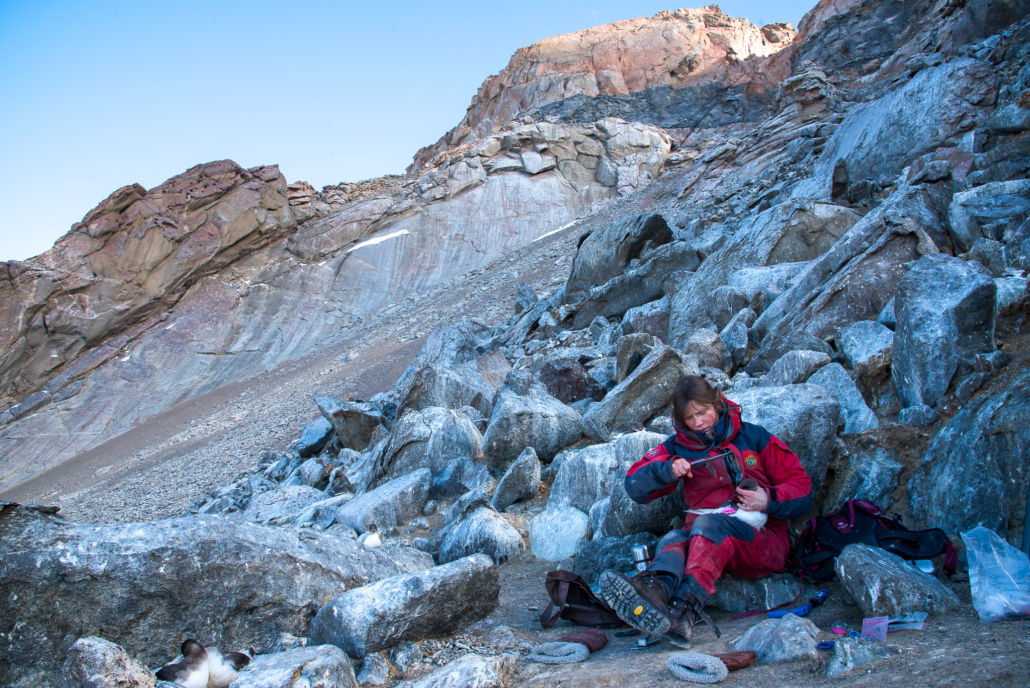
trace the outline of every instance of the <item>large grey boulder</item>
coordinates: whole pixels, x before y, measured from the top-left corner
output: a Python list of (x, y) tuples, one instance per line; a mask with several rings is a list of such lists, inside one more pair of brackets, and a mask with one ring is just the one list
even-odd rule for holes
[(636, 574), (632, 557), (632, 547), (644, 544), (653, 550), (658, 537), (651, 533), (644, 532), (621, 537), (606, 537), (592, 540), (575, 555), (573, 571), (581, 576), (591, 585), (596, 585), (602, 573), (607, 570), (615, 570), (627, 575)]
[(530, 524), (530, 537), (532, 553), (539, 559), (556, 562), (575, 555), (585, 545), (590, 541), (592, 533), (588, 514), (573, 507), (561, 505), (546, 509), (535, 517)]
[(579, 416), (575, 411), (535, 386), (525, 397), (519, 395), (506, 385), (499, 391), (483, 443), (487, 463), (492, 469), (505, 470), (521, 453), (526, 447), (533, 447), (540, 459), (544, 461), (549, 460), (562, 449), (578, 441), (582, 435)]
[(670, 347), (657, 342), (655, 347), (628, 377), (611, 390), (601, 402), (591, 405), (582, 416), (582, 430), (595, 440), (606, 441), (615, 433), (627, 430), (637, 423), (645, 422), (669, 404), (676, 382), (683, 376), (698, 373), (696, 365), (689, 365)]
[(845, 369), (838, 363), (832, 363), (820, 369), (807, 379), (807, 383), (821, 386), (829, 390), (837, 400), (840, 405), (841, 420), (844, 425), (843, 434), (855, 434), (879, 428), (879, 420), (866, 403), (861, 393)]
[(994, 352), (994, 306), (996, 287), (989, 273), (976, 263), (970, 263), (942, 254), (931, 254), (920, 259), (899, 282), (895, 299), (896, 326), (893, 347), (892, 379), (903, 408), (922, 405), (935, 406), (946, 390), (960, 363), (971, 363), (976, 354)]
[(430, 469), (420, 469), (400, 478), (392, 480), (370, 492), (358, 496), (341, 506), (336, 512), (335, 521), (350, 527), (360, 534), (365, 532), (373, 523), (381, 530), (391, 527), (404, 525), (419, 516), (428, 498), (431, 478)]
[(594, 230), (584, 238), (578, 249), (566, 287), (566, 300), (571, 303), (584, 299), (592, 288), (603, 284), (622, 273), (631, 260), (638, 258), (646, 242), (662, 246), (672, 241), (673, 234), (663, 217), (653, 213), (624, 218)]
[(687, 342), (684, 355), (696, 357), (699, 366), (716, 368), (728, 373), (732, 369), (733, 357), (726, 345), (716, 332), (703, 327), (693, 334)]
[[(361, 664), (361, 668), (360, 672), (357, 676), (357, 682), (363, 686), (382, 686), (389, 682), (390, 678), (390, 664), (382, 654), (378, 653), (371, 653), (365, 657)], [(333, 647), (342, 654), (346, 656), (340, 649), (330, 645), (325, 647)]]
[(843, 637), (834, 641), (833, 656), (827, 674), (827, 678), (835, 678), (852, 673), (857, 667), (890, 657), (899, 652), (898, 648), (876, 640), (860, 638)]
[(751, 388), (735, 396), (733, 400), (741, 406), (741, 420), (762, 426), (782, 441), (799, 456), (801, 464), (811, 477), (813, 496), (818, 494), (824, 480), (833, 449), (840, 412), (840, 404), (825, 388), (809, 384), (780, 387)]
[(520, 555), (526, 548), (521, 534), (501, 515), (489, 507), (481, 507), (459, 522), (447, 535), (442, 542), (439, 554), (439, 563), (445, 564), (473, 554), (486, 554), (497, 566)]
[(507, 654), (495, 657), (487, 657), (475, 654), (466, 654), (452, 661), (423, 678), (398, 684), (397, 688), (506, 688), (511, 685), (519, 666), (519, 659), (517, 655)]
[(732, 363), (731, 369), (739, 365), (742, 361), (747, 352), (749, 341), (749, 329), (757, 317), (756, 313), (751, 308), (744, 308), (731, 319), (719, 334), (721, 340), (730, 354)]
[(850, 367), (856, 370), (859, 366), (868, 365), (892, 347), (894, 335), (893, 331), (881, 323), (871, 320), (864, 320), (856, 322), (843, 330), (837, 338), (837, 345)]
[(801, 591), (801, 585), (796, 578), (787, 574), (774, 574), (757, 579), (746, 579), (726, 573), (719, 578), (713, 595), (706, 600), (706, 606), (712, 606), (733, 614), (737, 614), (759, 609), (771, 609), (791, 602), (797, 598)]
[(746, 371), (752, 376), (768, 372), (773, 364), (784, 355), (792, 351), (809, 351), (821, 353), (831, 357), (834, 353), (832, 348), (823, 340), (807, 332), (801, 331), (789, 332), (782, 338), (771, 339), (765, 343), (759, 351), (754, 354), (746, 367)]
[(763, 386), (781, 386), (804, 383), (818, 370), (830, 363), (830, 357), (824, 353), (805, 350), (789, 351), (775, 361), (762, 382)]
[(386, 649), (403, 640), (416, 640), (450, 634), (488, 616), (498, 606), (500, 589), (497, 573), (489, 557), (477, 554), (426, 571), (393, 577), (343, 593), (321, 608), (311, 623), (309, 644), (334, 644), (353, 658), (362, 658), (371, 653)]
[(469, 467), (483, 459), (482, 437), (474, 423), (464, 414), (453, 410), (430, 406), (420, 411), (408, 411), (396, 422), (388, 442), (372, 461), (377, 464), (373, 471), (376, 483), (408, 475), (413, 471), (426, 468), (432, 475), (431, 494), (433, 498), (450, 497), (463, 492), (468, 488), (453, 484), (454, 461)]
[(1010, 539), (1017, 537), (1025, 525), (1019, 517), (1025, 510), (1028, 480), (1030, 476), (1030, 372), (1026, 372), (971, 401), (932, 439), (909, 483), (908, 495), (912, 517), (953, 534), (964, 532), (978, 525), (983, 525)]
[(813, 261), (795, 278), (791, 287), (767, 306), (752, 328), (752, 335), (762, 343), (762, 349), (772, 346), (789, 335), (803, 332), (821, 339), (832, 337), (856, 321), (875, 319), (891, 297), (910, 262), (948, 247), (944, 219), (948, 190), (941, 184), (901, 188), (859, 221), (827, 252)]
[(67, 658), (61, 670), (60, 688), (153, 688), (156, 683), (154, 672), (127, 653), (119, 645), (98, 637), (85, 637), (77, 640), (70, 647)]
[(875, 449), (858, 451), (849, 456), (843, 469), (836, 477), (824, 504), (823, 513), (827, 514), (839, 508), (848, 500), (857, 499), (867, 500), (883, 509), (888, 509), (893, 503), (892, 494), (905, 467), (895, 460), (888, 449)]
[(541, 478), (541, 465), (535, 451), (532, 447), (527, 447), (507, 470), (498, 484), (491, 502), (496, 511), (503, 511), (512, 504), (518, 501), (533, 499), (539, 489)]
[(616, 383), (626, 379), (655, 347), (656, 343), (654, 336), (646, 333), (635, 333), (619, 337), (614, 379)]
[[(728, 283), (732, 275), (743, 269), (807, 262), (820, 256), (832, 247), (860, 217), (855, 211), (836, 205), (799, 199), (775, 206), (759, 214), (738, 230), (726, 244), (711, 254), (698, 268), (693, 277), (671, 296), (670, 324), (668, 343), (677, 348), (682, 348), (693, 333), (714, 324), (708, 309), (709, 296), (716, 289)], [(754, 292), (749, 293), (742, 284), (732, 283), (750, 297)]]
[(343, 651), (332, 645), (310, 645), (276, 653), (256, 656), (232, 683), (233, 688), (359, 688), (350, 660)]
[(643, 333), (650, 334), (664, 341), (668, 338), (668, 334), (670, 311), (670, 300), (668, 296), (663, 296), (662, 298), (628, 310), (623, 316), (622, 325), (624, 331), (632, 333)]
[(842, 584), (859, 606), (865, 617), (892, 616), (915, 610), (931, 613), (948, 611), (958, 606), (960, 601), (957, 595), (932, 575), (924, 573), (908, 562), (884, 549), (863, 544), (852, 544), (845, 547), (834, 563), (835, 571)]
[(673, 493), (646, 504), (637, 504), (627, 495), (624, 486), (625, 477), (630, 467), (647, 453), (667, 439), (665, 435), (649, 432), (638, 432), (621, 435), (615, 443), (616, 455), (619, 465), (610, 482), (609, 504), (603, 522), (603, 535), (619, 537), (642, 532), (649, 532), (663, 536), (668, 530), (670, 521), (682, 515), (686, 508), (683, 497), (683, 490), (678, 487)]
[(811, 621), (789, 613), (777, 619), (767, 619), (750, 628), (735, 644), (734, 648), (739, 651), (753, 651), (757, 653), (758, 662), (762, 664), (772, 664), (798, 660), (818, 659), (817, 639), (819, 628)]
[(269, 522), (295, 513), (316, 502), (322, 501), (326, 496), (320, 490), (304, 485), (288, 485), (253, 496), (241, 517), (246, 520), (261, 523)]
[(589, 398), (595, 401), (602, 399), (605, 393), (604, 387), (597, 381), (577, 359), (571, 358), (552, 358), (542, 365), (536, 374), (537, 378), (546, 389), (549, 394), (565, 404), (569, 404)]
[(0, 663), (0, 684), (22, 687), (56, 684), (59, 667), (74, 639), (102, 633), (150, 667), (168, 660), (167, 651), (180, 643), (184, 627), (200, 638), (217, 638), (224, 647), (267, 647), (284, 632), (306, 636), (312, 605), (320, 607), (341, 591), (400, 573), (394, 561), (382, 552), (309, 529), (273, 528), (211, 516), (194, 516), (147, 523), (91, 525), (69, 523), (52, 515), (52, 509), (16, 506), (7, 503), (0, 512), (0, 627), (21, 629), (5, 639), (4, 652), (9, 662)]
[(333, 437), (335, 430), (333, 424), (324, 417), (320, 417), (306, 426), (302, 432), (301, 436), (294, 444), (294, 449), (303, 458), (308, 458), (317, 455)]
[(563, 460), (552, 485), (547, 507), (570, 506), (587, 513), (594, 503), (609, 495), (616, 481), (621, 481), (614, 444), (597, 444), (568, 452)]
[(419, 364), (438, 363), (446, 366), (474, 362), (487, 353), (495, 344), (493, 337), (493, 330), (479, 320), (467, 320), (459, 322), (441, 325), (433, 329), (426, 338), (416, 360)]
[(399, 400), (398, 413), (403, 414), (405, 410), (420, 410), (432, 407), (455, 409), (470, 405), (486, 416), (490, 414), (494, 395), (512, 367), (500, 352), (495, 351), (469, 362), (448, 364), (440, 362), (417, 362), (397, 383)]
[(663, 295), (663, 284), (667, 276), (671, 273), (683, 270), (695, 270), (701, 262), (696, 251), (685, 242), (675, 242), (658, 247), (644, 256), (641, 264), (627, 269), (621, 274), (590, 290), (586, 299), (579, 304), (573, 322), (573, 328), (578, 329), (588, 326), (596, 316), (604, 317), (623, 316), (629, 309), (641, 306)]
[(375, 429), (382, 424), (384, 419), (378, 408), (368, 402), (342, 401), (327, 397), (316, 397), (315, 402), (326, 421), (330, 423), (343, 446), (361, 452), (368, 447)]

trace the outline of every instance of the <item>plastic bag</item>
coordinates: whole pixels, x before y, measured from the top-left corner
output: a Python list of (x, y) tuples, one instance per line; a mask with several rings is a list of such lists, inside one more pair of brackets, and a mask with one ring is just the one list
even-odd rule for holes
[(979, 614), (981, 621), (987, 623), (1007, 618), (1030, 617), (1030, 560), (1027, 555), (1010, 545), (994, 532), (984, 527), (980, 526), (960, 535), (966, 547), (973, 604)]
[(883, 616), (863, 619), (863, 625), (860, 637), (867, 639), (881, 641), (885, 641), (887, 636), (889, 621), (889, 617)]

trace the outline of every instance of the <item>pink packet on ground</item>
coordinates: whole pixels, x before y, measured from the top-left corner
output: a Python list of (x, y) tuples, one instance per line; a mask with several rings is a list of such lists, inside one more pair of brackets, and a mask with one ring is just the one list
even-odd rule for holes
[(889, 616), (881, 616), (883, 617), (864, 618), (860, 637), (868, 639), (882, 641), (886, 640), (889, 622)]

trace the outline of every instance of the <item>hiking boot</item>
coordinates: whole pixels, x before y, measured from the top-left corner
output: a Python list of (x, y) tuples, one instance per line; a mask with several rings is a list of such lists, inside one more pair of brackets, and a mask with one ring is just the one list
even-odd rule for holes
[(670, 626), (668, 611), (668, 593), (664, 584), (650, 571), (645, 571), (631, 578), (611, 569), (602, 574), (600, 581), (601, 594), (607, 603), (624, 622), (646, 634), (663, 635), (667, 632)]
[(673, 598), (669, 604), (668, 611), (670, 622), (670, 629), (665, 635), (667, 640), (672, 644), (684, 649), (690, 649), (693, 627), (702, 620), (712, 626), (717, 638), (721, 636), (721, 632), (708, 615), (703, 612), (703, 603), (692, 596), (687, 599), (677, 597)]

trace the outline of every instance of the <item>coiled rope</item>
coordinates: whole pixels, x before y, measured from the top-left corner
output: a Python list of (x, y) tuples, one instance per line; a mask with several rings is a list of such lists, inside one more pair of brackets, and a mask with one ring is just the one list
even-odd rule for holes
[(566, 664), (582, 662), (589, 658), (590, 652), (586, 646), (577, 642), (550, 642), (532, 647), (528, 658), (533, 661), (546, 664)]
[(683, 652), (671, 655), (667, 661), (667, 666), (676, 677), (683, 680), (700, 683), (715, 683), (723, 680), (728, 676), (729, 670), (721, 659), (709, 655), (698, 653)]

